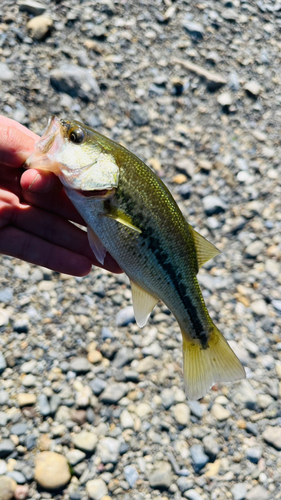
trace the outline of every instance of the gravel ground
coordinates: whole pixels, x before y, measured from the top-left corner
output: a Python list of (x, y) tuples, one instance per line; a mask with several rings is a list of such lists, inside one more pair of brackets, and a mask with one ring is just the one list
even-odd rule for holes
[(0, 99), (2, 112), (41, 134), (50, 114), (81, 120), (124, 145), (152, 166), (167, 184), (189, 222), (223, 251), (200, 271), (199, 280), (211, 315), (246, 367), (248, 380), (225, 386), (217, 385), (199, 402), (185, 400), (182, 372), (181, 336), (176, 321), (164, 305), (158, 304), (147, 326), (141, 332), (133, 321), (130, 290), (126, 276), (115, 276), (96, 268), (84, 279), (61, 275), (6, 257), (1, 257), (0, 324), (0, 500), (23, 499), (106, 500), (113, 499), (268, 500), (281, 498), (281, 356), (281, 281), (280, 138), (280, 100), (281, 3), (273, 1), (216, 0), (188, 1), (45, 0), (43, 4), (33, 0), (2, 0), (0, 7)]

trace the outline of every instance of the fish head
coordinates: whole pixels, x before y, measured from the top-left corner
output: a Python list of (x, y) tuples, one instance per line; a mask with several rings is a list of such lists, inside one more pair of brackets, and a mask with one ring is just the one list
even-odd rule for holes
[(99, 139), (99, 134), (90, 128), (77, 121), (59, 119), (52, 115), (49, 119), (48, 124), (41, 138), (36, 142), (34, 151), (24, 164), (24, 168), (33, 168), (50, 171), (56, 174), (66, 188), (87, 192), (96, 191), (111, 190), (118, 187), (119, 175), (119, 168), (112, 153), (104, 148), (104, 146)]

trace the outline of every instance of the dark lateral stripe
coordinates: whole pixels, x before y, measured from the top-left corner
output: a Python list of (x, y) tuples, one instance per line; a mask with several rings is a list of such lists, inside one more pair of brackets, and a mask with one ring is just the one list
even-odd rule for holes
[(147, 242), (148, 247), (155, 257), (159, 265), (166, 273), (170, 278), (178, 295), (184, 306), (191, 322), (197, 338), (203, 347), (206, 347), (208, 342), (207, 334), (198, 314), (196, 305), (194, 305), (190, 297), (188, 296), (184, 280), (180, 272), (175, 270), (168, 254), (164, 248), (160, 246), (160, 241), (155, 237), (153, 229), (150, 225), (149, 227), (150, 222), (138, 208), (135, 201), (130, 195), (128, 196), (123, 189), (122, 193), (119, 190), (120, 200), (126, 212), (131, 215), (134, 224), (141, 229), (142, 233), (140, 237)]

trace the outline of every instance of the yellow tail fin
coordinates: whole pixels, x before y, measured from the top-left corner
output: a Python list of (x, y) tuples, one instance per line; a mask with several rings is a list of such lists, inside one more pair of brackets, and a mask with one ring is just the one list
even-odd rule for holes
[(198, 343), (187, 338), (186, 334), (182, 332), (183, 338), (183, 365), (185, 382), (187, 395), (189, 399), (199, 399), (203, 397), (214, 383), (219, 382), (229, 382), (245, 378), (245, 371), (239, 360), (234, 353), (218, 329), (212, 324), (212, 333), (207, 348), (203, 349)]

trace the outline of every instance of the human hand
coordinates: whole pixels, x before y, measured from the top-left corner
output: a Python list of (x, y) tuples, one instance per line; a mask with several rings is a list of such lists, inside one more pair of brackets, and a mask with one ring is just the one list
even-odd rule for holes
[(0, 116), (0, 254), (8, 255), (19, 258), (28, 262), (50, 268), (55, 271), (80, 276), (86, 275), (90, 272), (92, 264), (102, 267), (116, 273), (122, 272), (118, 265), (110, 255), (106, 254), (104, 266), (99, 265), (89, 245), (86, 232), (74, 225), (70, 221), (85, 225), (83, 220), (67, 197), (58, 178), (51, 173), (39, 171), (32, 169), (25, 171), (21, 167), (34, 148), (34, 142), (39, 139), (36, 135), (20, 124), (10, 119)]

